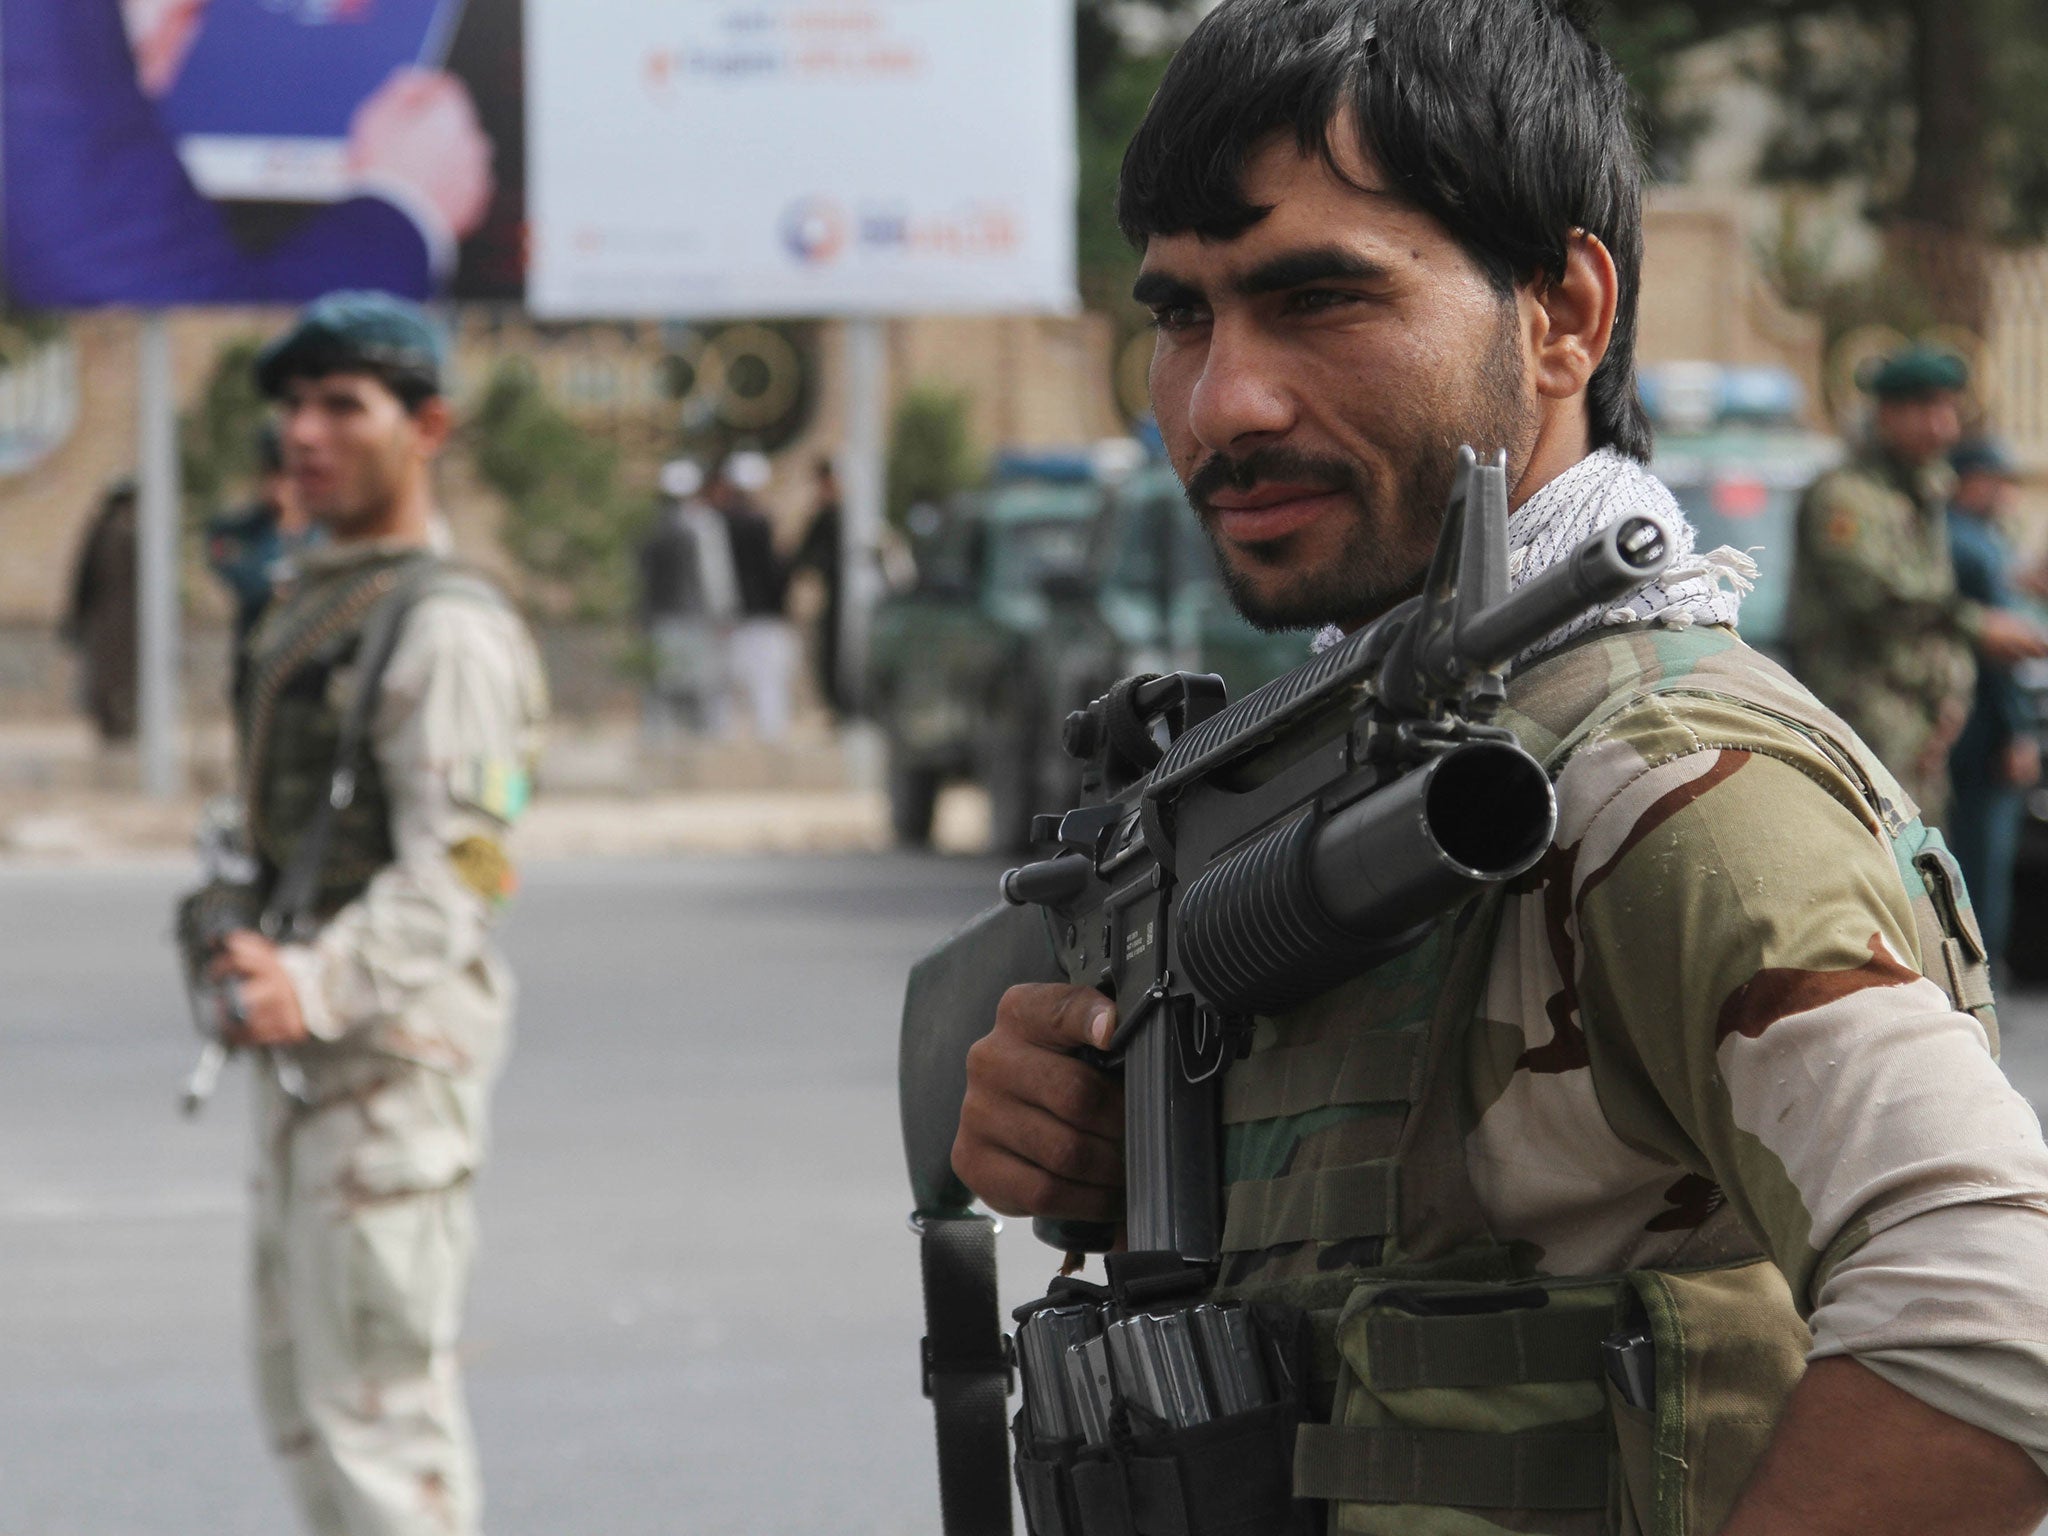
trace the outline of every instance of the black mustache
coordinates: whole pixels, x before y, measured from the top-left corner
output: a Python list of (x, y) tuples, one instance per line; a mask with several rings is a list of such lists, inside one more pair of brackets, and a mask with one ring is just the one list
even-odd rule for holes
[(1366, 487), (1356, 467), (1342, 460), (1324, 458), (1282, 448), (1261, 448), (1239, 457), (1217, 453), (1205, 461), (1186, 483), (1186, 496), (1199, 513), (1218, 491), (1248, 492), (1264, 481), (1346, 492), (1363, 499)]

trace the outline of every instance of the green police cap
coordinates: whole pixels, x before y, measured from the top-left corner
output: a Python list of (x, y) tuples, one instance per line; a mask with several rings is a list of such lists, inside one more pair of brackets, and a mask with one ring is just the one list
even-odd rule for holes
[(440, 393), (444, 353), (439, 331), (420, 307), (382, 292), (329, 293), (306, 308), (293, 326), (262, 349), (255, 362), (256, 383), (267, 398), (279, 398), (289, 380), (360, 371), (378, 375), (410, 405)]
[(1942, 391), (1961, 391), (1969, 385), (1969, 370), (1964, 361), (1953, 353), (1916, 344), (1883, 359), (1868, 376), (1865, 388), (1881, 400), (1907, 399)]

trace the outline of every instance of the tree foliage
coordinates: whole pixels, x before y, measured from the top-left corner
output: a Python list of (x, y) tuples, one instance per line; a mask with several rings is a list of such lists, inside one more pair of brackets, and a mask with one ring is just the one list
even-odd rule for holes
[(270, 409), (255, 383), (254, 362), (263, 342), (257, 336), (242, 336), (224, 344), (200, 394), (180, 422), (181, 471), (187, 522), (195, 525), (224, 510), (235, 497), (251, 492), (258, 469), (257, 437)]
[[(1749, 74), (1771, 94), (1780, 109), (1757, 168), (1761, 180), (1793, 188), (1857, 190), (1867, 215), (1889, 238), (1887, 271), (1869, 279), (1867, 301), (1881, 309), (1918, 309), (1967, 325), (1982, 317), (1981, 251), (1989, 242), (2048, 238), (2048, 0), (1585, 0), (1573, 8), (1589, 13), (1642, 102), (1642, 125), (1656, 174), (1676, 180), (1712, 119), (1712, 109), (1682, 90), (1688, 56), (1702, 44), (1736, 42)], [(1124, 297), (1135, 263), (1115, 231), (1112, 208), (1119, 155), (1165, 65), (1158, 42), (1207, 8), (1206, 0), (1077, 0), (1082, 163), (1081, 263), (1084, 298), (1134, 330), (1138, 318)]]
[(1757, 168), (1761, 180), (1794, 187), (1858, 190), (1867, 216), (1888, 236), (1888, 270), (1874, 281), (1908, 303), (1945, 320), (1974, 326), (1983, 319), (1983, 251), (1999, 239), (2035, 240), (2048, 234), (2048, 0), (1607, 0), (1601, 30), (1643, 98), (1655, 159), (1667, 173), (1678, 170), (1705, 119), (1675, 108), (1676, 61), (1692, 46), (1742, 35), (1750, 74), (1774, 96), (1780, 111)]
[(1874, 214), (1914, 214), (1912, 198), (1933, 196), (1933, 184), (1985, 181), (1994, 225), (2035, 227), (2048, 210), (2035, 183), (2048, 150), (2039, 131), (2048, 98), (2048, 0), (1608, 0), (1599, 10), (1599, 30), (1645, 101), (1652, 134), (1679, 158), (1701, 125), (1697, 115), (1671, 114), (1672, 65), (1691, 46), (1747, 32), (1758, 45), (1754, 73), (1778, 98), (1783, 115), (1766, 151), (1762, 172), (1773, 180), (1826, 184), (1852, 178), (1872, 186)]
[(1105, 0), (1079, 0), (1077, 15), (1078, 136), (1080, 157), (1078, 239), (1081, 292), (1087, 307), (1118, 317), (1120, 334), (1129, 335), (1143, 320), (1128, 296), (1139, 262), (1115, 224), (1115, 189), (1125, 147), (1138, 126), (1170, 58), (1172, 41), (1207, 7), (1203, 0), (1158, 0), (1141, 6)]
[(980, 476), (979, 459), (971, 439), (968, 420), (968, 399), (963, 393), (928, 384), (911, 387), (900, 399), (894, 413), (886, 470), (886, 506), (891, 521), (900, 527), (909, 508), (922, 502), (937, 502), (973, 484)]
[(506, 501), (506, 515), (501, 534), (503, 545), (524, 570), (538, 579), (547, 595), (578, 617), (616, 617), (628, 610), (632, 591), (632, 549), (646, 510), (621, 491), (618, 449), (592, 436), (551, 402), (530, 368), (515, 360), (498, 365), (474, 410), (465, 435), (480, 476)]

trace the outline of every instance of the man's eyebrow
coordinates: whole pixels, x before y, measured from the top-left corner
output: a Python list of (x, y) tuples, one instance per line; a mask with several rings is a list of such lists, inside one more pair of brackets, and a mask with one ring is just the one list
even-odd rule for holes
[(1279, 292), (1308, 284), (1335, 279), (1348, 280), (1381, 281), (1392, 275), (1384, 265), (1342, 247), (1326, 246), (1287, 252), (1269, 259), (1237, 279), (1233, 286), (1241, 296), (1252, 297)]
[[(1244, 297), (1257, 297), (1321, 281), (1340, 280), (1375, 282), (1390, 277), (1390, 270), (1383, 264), (1340, 246), (1323, 246), (1286, 252), (1269, 259), (1232, 282), (1233, 290)], [(1142, 272), (1132, 287), (1132, 299), (1143, 306), (1160, 307), (1201, 302), (1204, 296), (1201, 288), (1166, 271)]]
[(1197, 287), (1171, 274), (1155, 270), (1141, 273), (1133, 284), (1132, 297), (1137, 304), (1150, 307), (1160, 307), (1199, 302), (1203, 295)]

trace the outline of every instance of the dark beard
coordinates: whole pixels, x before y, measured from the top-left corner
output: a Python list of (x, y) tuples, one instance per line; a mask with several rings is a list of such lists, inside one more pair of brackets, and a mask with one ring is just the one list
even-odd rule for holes
[[(1231, 603), (1254, 627), (1269, 632), (1314, 628), (1333, 623), (1348, 629), (1364, 624), (1420, 590), (1456, 478), (1458, 448), (1470, 443), (1483, 457), (1506, 447), (1512, 460), (1525, 453), (1531, 432), (1531, 404), (1524, 391), (1513, 308), (1508, 306), (1474, 381), (1473, 396), (1445, 418), (1428, 423), (1399, 467), (1391, 497), (1380, 499), (1378, 478), (1362, 464), (1274, 446), (1236, 457), (1213, 455), (1187, 480), (1186, 495), (1210, 542), (1212, 556)], [(1207, 507), (1211, 495), (1224, 488), (1247, 490), (1267, 480), (1294, 483), (1347, 494), (1361, 510), (1335, 562), (1298, 576), (1284, 592), (1262, 595), (1251, 574), (1231, 563)], [(1373, 528), (1373, 510), (1383, 507), (1394, 525), (1382, 533)]]

